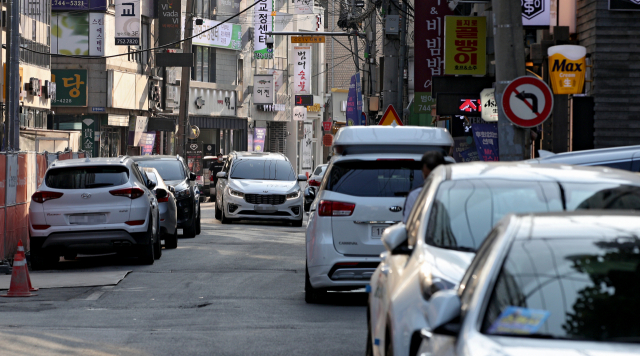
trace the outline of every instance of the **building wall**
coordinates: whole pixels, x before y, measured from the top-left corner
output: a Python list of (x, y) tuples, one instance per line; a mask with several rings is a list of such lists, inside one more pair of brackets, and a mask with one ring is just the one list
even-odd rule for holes
[(237, 51), (221, 49), (216, 49), (216, 83), (222, 85), (237, 86)]

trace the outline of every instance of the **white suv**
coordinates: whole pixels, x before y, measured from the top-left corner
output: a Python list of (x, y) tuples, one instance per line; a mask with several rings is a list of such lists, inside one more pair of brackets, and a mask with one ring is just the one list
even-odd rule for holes
[(158, 198), (162, 198), (163, 190), (159, 191), (157, 198), (151, 190), (155, 186), (128, 156), (116, 158), (94, 158), (54, 161), (47, 171), (43, 183), (33, 195), (29, 210), (31, 263), (34, 269), (41, 269), (59, 260), (60, 255), (66, 258), (74, 258), (78, 253), (91, 254), (110, 252), (135, 252), (143, 264), (153, 264), (154, 260), (160, 257), (161, 251), (160, 241), (158, 237)]
[(333, 149), (334, 154), (316, 195), (309, 189), (307, 193), (315, 196), (308, 197), (312, 201), (306, 233), (306, 261), (305, 300), (309, 303), (322, 301), (327, 290), (353, 290), (365, 287), (380, 261), (380, 255), (384, 248), (380, 239), (383, 231), (388, 227), (402, 220), (405, 196), (412, 190), (423, 186), (421, 158), (426, 151), (438, 150), (447, 155), (450, 151), (454, 140), (445, 129), (429, 127), (346, 127), (341, 129), (336, 136)]

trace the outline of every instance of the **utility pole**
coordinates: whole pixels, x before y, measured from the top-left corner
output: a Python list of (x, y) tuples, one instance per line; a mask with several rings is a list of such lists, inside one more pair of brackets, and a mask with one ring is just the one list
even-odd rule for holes
[[(180, 95), (180, 101), (178, 131), (178, 148), (177, 152), (184, 157), (186, 153), (187, 133), (190, 128), (189, 125), (188, 115), (189, 105), (189, 93), (191, 74), (191, 67), (182, 67)], [(185, 22), (185, 40), (183, 43), (183, 53), (191, 53), (192, 41), (190, 38), (193, 34), (193, 0), (187, 0)]]
[[(354, 54), (356, 70), (356, 73), (360, 71), (359, 62), (358, 39), (358, 36), (354, 36)], [(349, 20), (353, 19), (354, 15), (355, 7), (355, 0), (350, 0), (351, 11), (350, 12), (348, 16)]]
[(20, 1), (16, 0), (9, 0), (8, 4), (8, 21), (7, 32), (6, 67), (5, 86), (7, 87), (6, 94), (6, 116), (5, 120), (8, 124), (6, 128), (8, 133), (7, 136), (7, 149), (15, 150), (19, 150), (19, 95), (20, 81), (19, 77), (20, 35), (19, 31)]
[(515, 126), (508, 120), (502, 108), (502, 95), (507, 85), (516, 78), (526, 74), (525, 69), (523, 32), (520, 3), (509, 0), (493, 0), (492, 5), (494, 13), (494, 22), (493, 26), (496, 74), (496, 86), (495, 95), (499, 110), (498, 125), (498, 137), (500, 161), (517, 161), (525, 159), (529, 140), (529, 130)]
[(402, 7), (402, 12), (400, 15), (400, 47), (398, 75), (399, 75), (397, 85), (397, 103), (396, 110), (400, 116), (400, 119), (404, 122), (404, 86), (405, 59), (406, 55), (406, 43), (407, 21), (407, 0), (403, 0)]
[[(364, 77), (363, 96), (367, 98), (366, 103), (370, 103), (370, 98), (374, 96), (375, 92), (375, 74), (376, 46), (376, 12), (374, 8), (370, 15), (369, 23), (367, 25), (365, 29), (365, 33), (367, 41), (367, 46), (365, 58), (367, 63), (368, 75), (365, 73)], [(363, 112), (367, 112), (367, 125), (373, 124), (373, 119), (371, 116), (368, 107), (363, 107)], [(368, 6), (375, 7), (375, 4), (370, 2)]]
[[(382, 92), (383, 98), (383, 109), (390, 105), (390, 104), (396, 106), (398, 101), (398, 85), (397, 81), (399, 80), (398, 67), (398, 48), (396, 47), (398, 44), (395, 36), (392, 38), (388, 37), (387, 33), (388, 23), (390, 16), (395, 16), (399, 15), (398, 7), (399, 9), (398, 0), (388, 0), (383, 3), (383, 8), (386, 9), (385, 18), (385, 29), (383, 33), (383, 51), (384, 55), (383, 70), (383, 88)], [(395, 6), (391, 5), (392, 1)], [(396, 108), (398, 111), (400, 108)]]

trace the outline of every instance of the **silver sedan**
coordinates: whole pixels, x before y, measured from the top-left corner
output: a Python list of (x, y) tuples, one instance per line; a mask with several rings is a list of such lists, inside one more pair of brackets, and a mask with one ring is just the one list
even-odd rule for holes
[(435, 293), (431, 298), (427, 312), (430, 329), (422, 329), (422, 343), (416, 355), (432, 356), (451, 355), (483, 356), (494, 355), (508, 356), (525, 355), (640, 355), (640, 324), (636, 321), (640, 313), (640, 304), (636, 302), (640, 291), (640, 240), (637, 233), (640, 229), (640, 215), (636, 213), (592, 211), (556, 214), (509, 215), (496, 225), (484, 242), (456, 290), (445, 290)]
[(177, 211), (173, 188), (166, 185), (166, 184), (156, 169), (149, 167), (142, 167), (140, 168), (146, 172), (148, 178), (156, 184), (155, 188), (153, 190), (155, 194), (158, 189), (164, 189), (167, 193), (166, 197), (162, 198), (158, 198), (158, 205), (160, 220), (160, 226), (161, 240), (163, 240), (165, 248), (170, 249), (177, 248)]

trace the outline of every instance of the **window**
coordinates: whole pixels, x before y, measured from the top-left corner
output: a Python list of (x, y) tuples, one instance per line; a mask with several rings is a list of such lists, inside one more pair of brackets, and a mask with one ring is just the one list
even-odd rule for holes
[(128, 53), (129, 53), (127, 57), (129, 61), (140, 63), (144, 65), (148, 64), (150, 56), (149, 51), (142, 52), (138, 52), (138, 51), (150, 48), (150, 27), (148, 22), (143, 22), (147, 20), (143, 20), (142, 25), (140, 37), (140, 46), (128, 46)]
[(61, 168), (49, 170), (45, 178), (47, 187), (58, 189), (82, 189), (99, 188), (111, 186), (117, 186), (122, 185), (128, 182), (128, 168), (121, 166), (100, 166), (96, 167), (79, 167)]
[(177, 160), (145, 160), (137, 162), (138, 166), (143, 167), (151, 167), (156, 169), (162, 178), (162, 179), (166, 181), (181, 180), (185, 179), (186, 175), (183, 164)]
[(288, 161), (279, 160), (245, 159), (238, 159), (231, 168), (230, 177), (236, 179), (246, 179), (269, 180), (291, 181), (295, 181), (297, 177)]
[(216, 83), (216, 72), (215, 68), (216, 64), (216, 55), (215, 48), (204, 47), (200, 46), (193, 46), (192, 49), (194, 54), (196, 58), (196, 66), (192, 70), (192, 80), (204, 82)]
[(405, 196), (414, 189), (423, 186), (424, 182), (421, 169), (421, 161), (341, 161), (334, 164), (329, 174), (328, 181), (325, 189), (339, 193), (363, 197), (400, 197)]

